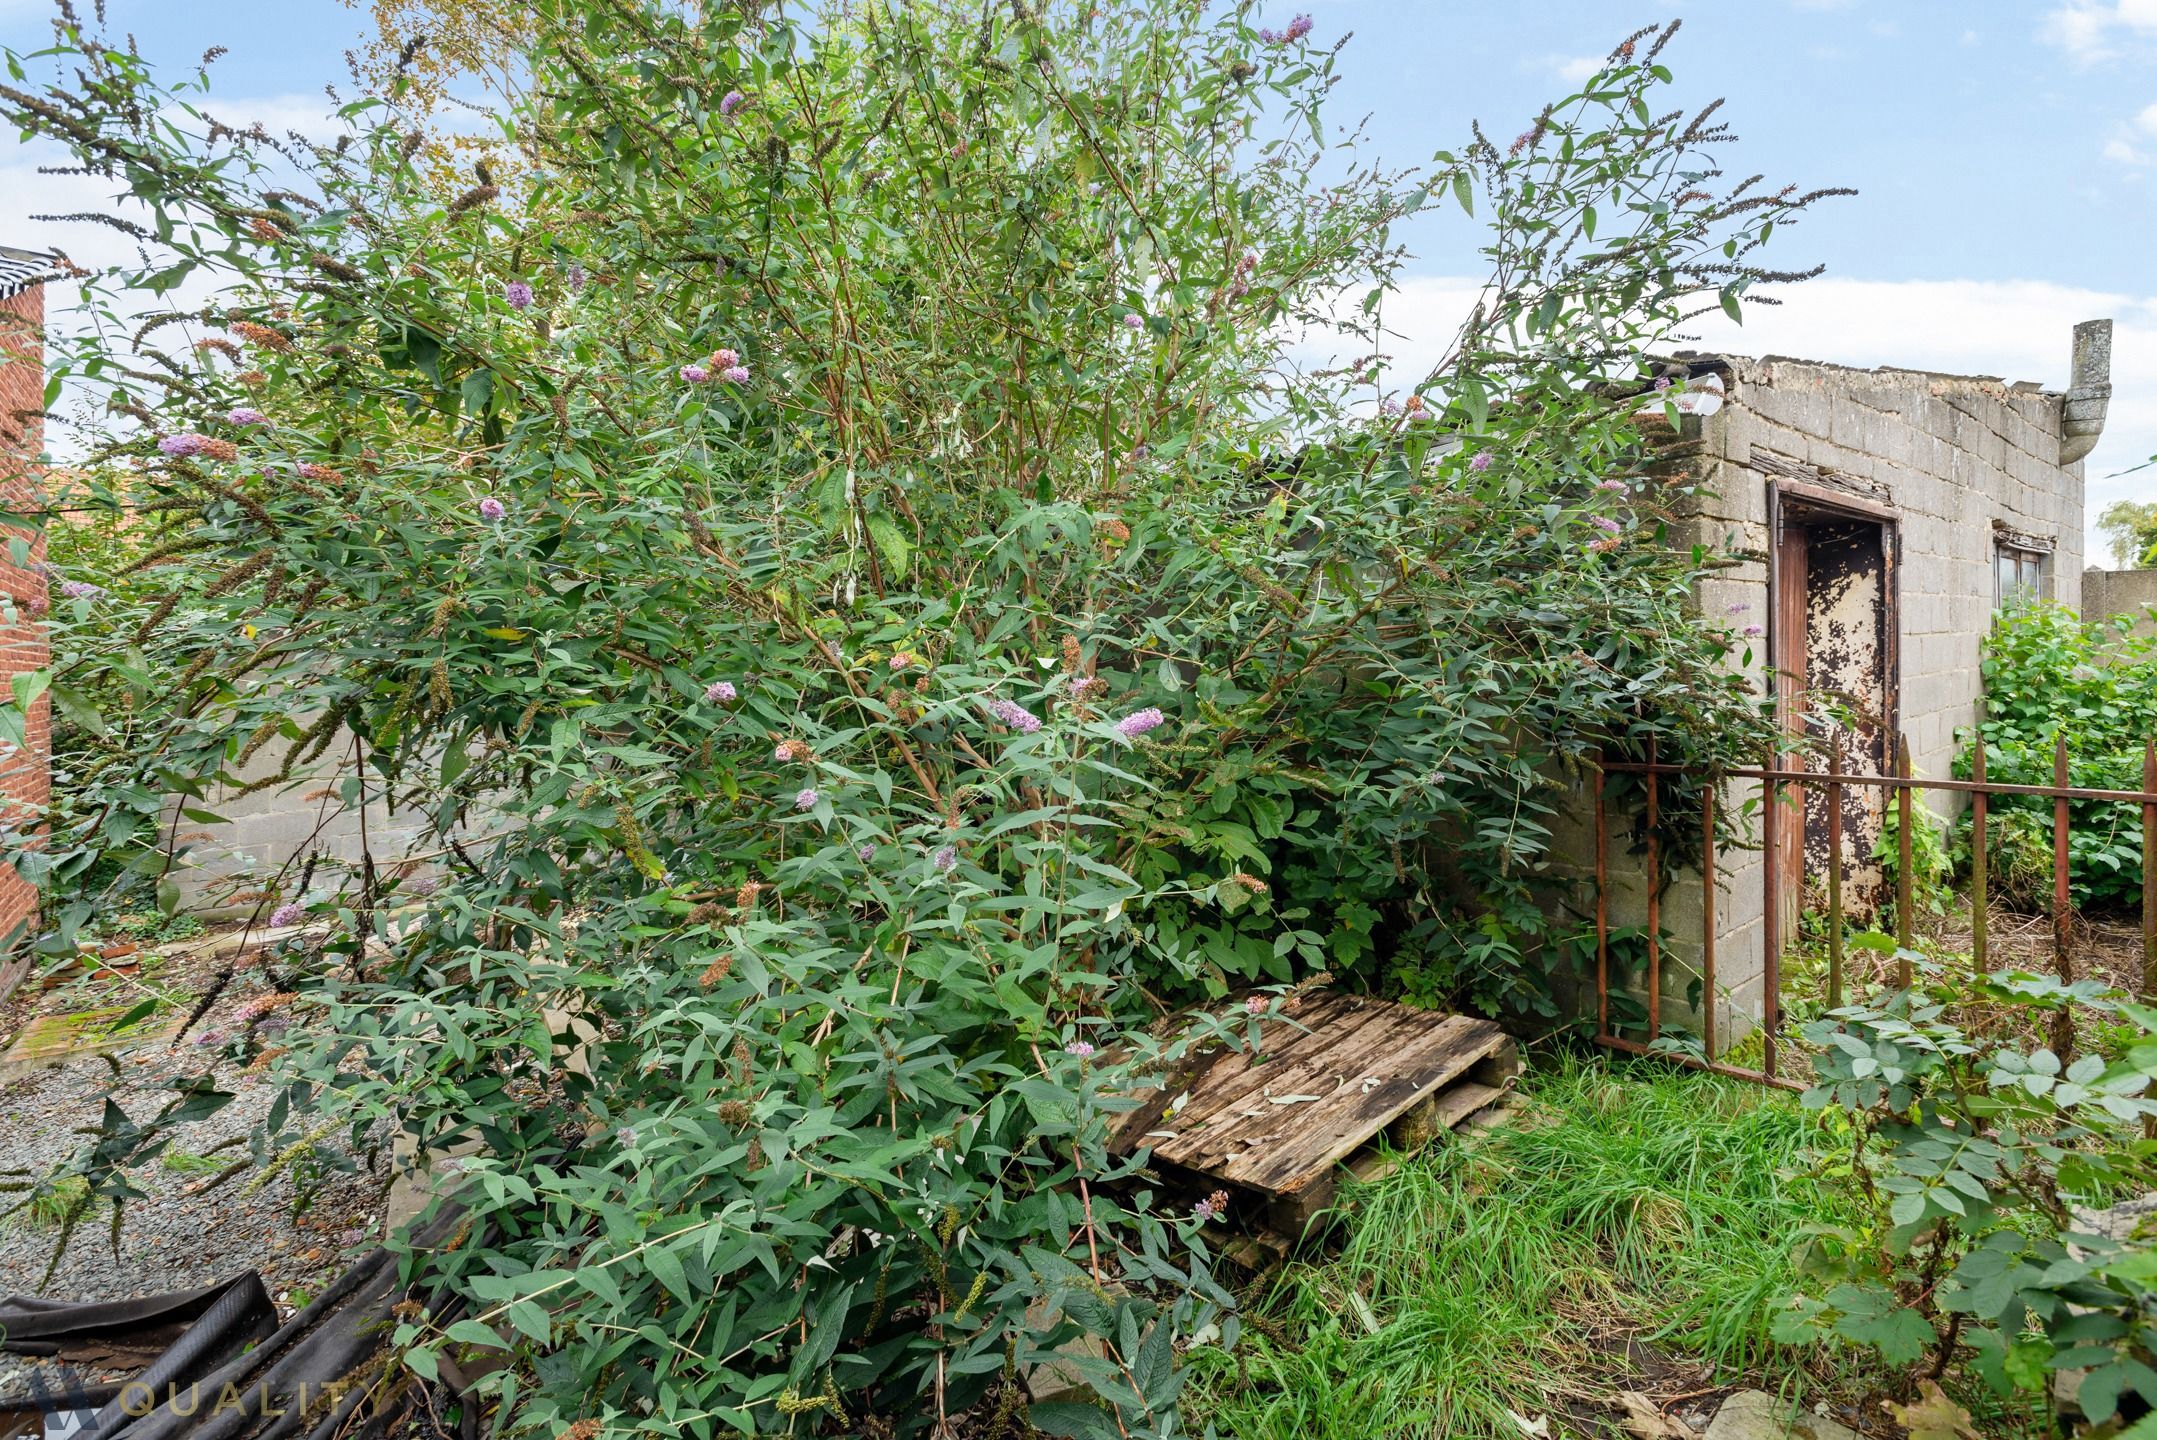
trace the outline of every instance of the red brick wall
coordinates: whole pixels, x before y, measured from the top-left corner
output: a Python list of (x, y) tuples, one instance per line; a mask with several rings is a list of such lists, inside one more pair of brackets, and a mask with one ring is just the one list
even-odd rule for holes
[[(17, 515), (40, 509), (35, 462), (42, 446), (44, 298), (42, 286), (33, 285), (0, 301), (0, 469), (0, 510)], [(30, 528), (0, 525), (0, 683), (48, 665), (50, 645), (39, 621), (48, 606), (49, 581), (38, 568), (46, 554), (41, 532)], [(41, 695), (31, 710), (25, 750), (0, 749), (0, 825), (10, 829), (33, 823), (50, 794), (50, 700)], [(0, 949), (19, 924), (36, 921), (36, 892), (8, 867), (0, 866)], [(15, 565), (12, 540), (18, 536), (32, 540), (29, 567)]]

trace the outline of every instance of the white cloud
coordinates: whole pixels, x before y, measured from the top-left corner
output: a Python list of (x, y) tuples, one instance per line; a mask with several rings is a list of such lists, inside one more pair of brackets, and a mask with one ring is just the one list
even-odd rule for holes
[(2122, 164), (2138, 166), (2150, 164), (2157, 159), (2157, 103), (2153, 103), (2119, 126), (2105, 144), (2103, 153), (2106, 158)]
[[(2157, 496), (2157, 471), (2121, 474), (2157, 454), (2157, 294), (2131, 295), (2036, 281), (1879, 281), (1827, 278), (1779, 289), (1780, 306), (1747, 306), (1742, 328), (1718, 312), (1697, 321), (1676, 345), (1747, 355), (1782, 354), (1857, 366), (1889, 366), (2036, 381), (2054, 389), (2066, 386), (2072, 326), (2083, 319), (2114, 318), (2113, 396), (2103, 439), (2085, 463), (2087, 521), (2115, 499)], [(1478, 281), (1453, 276), (1423, 276), (1409, 279), (1385, 307), (1395, 384), (1413, 383), (1439, 361), (1481, 289)]]
[(2157, 41), (2157, 0), (2069, 0), (2043, 15), (2039, 33), (2048, 42), (2062, 48), (2080, 63), (2092, 64), (2118, 55), (2120, 41)]
[(1545, 63), (1549, 71), (1564, 83), (1577, 85), (1585, 82), (1604, 68), (1607, 62), (1600, 57), (1590, 56), (1571, 57), (1560, 55), (1546, 56)]

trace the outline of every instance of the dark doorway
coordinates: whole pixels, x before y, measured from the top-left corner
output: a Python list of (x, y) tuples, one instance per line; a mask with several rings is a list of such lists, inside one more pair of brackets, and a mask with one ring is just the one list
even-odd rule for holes
[[(1886, 774), (1896, 727), (1895, 531), (1892, 517), (1848, 511), (1821, 500), (1784, 494), (1777, 497), (1772, 591), (1778, 710), (1787, 734), (1812, 738), (1815, 754), (1791, 757), (1792, 766), (1824, 772), (1831, 749), (1839, 748), (1843, 773)], [(1807, 786), (1804, 806), (1779, 806), (1775, 817), (1783, 935), (1793, 935), (1801, 905), (1818, 903), (1832, 857), (1833, 831), (1824, 787)], [(1844, 908), (1853, 915), (1870, 914), (1885, 899), (1886, 875), (1875, 855), (1884, 816), (1885, 789), (1851, 786), (1843, 789), (1841, 850)]]

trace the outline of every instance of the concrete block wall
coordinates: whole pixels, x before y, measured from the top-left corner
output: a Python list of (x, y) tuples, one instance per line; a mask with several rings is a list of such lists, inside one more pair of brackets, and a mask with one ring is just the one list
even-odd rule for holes
[(2157, 569), (2105, 570), (2092, 567), (2084, 572), (2081, 615), (2086, 622), (2097, 622), (2121, 615), (2133, 617), (2132, 633), (2138, 636), (2157, 636), (2157, 614), (2151, 613), (2157, 605)]
[[(1768, 496), (1779, 466), (1808, 467), (1831, 485), (1896, 512), (1901, 546), (1897, 567), (1899, 716), (1919, 776), (1948, 776), (1961, 730), (1974, 723), (1981, 691), (1980, 650), (1995, 607), (1996, 525), (2053, 542), (2048, 596), (2073, 608), (2083, 600), (2083, 478), (2080, 464), (2059, 464), (2063, 397), (2032, 385), (1897, 369), (1862, 370), (1803, 360), (1730, 358), (1729, 401), (1716, 415), (1699, 421), (1705, 480), (1711, 491), (1675, 530), (1674, 543), (1706, 545), (1732, 562), (1698, 587), (1699, 613), (1740, 633), (1738, 663), (1762, 694), (1769, 679), (1765, 638), (1743, 642), (1747, 626), (1768, 626)], [(1757, 1024), (1764, 1013), (1764, 892), (1760, 851), (1751, 847), (1718, 854), (1717, 949), (1719, 1042), (1727, 1045)], [(1684, 996), (1699, 971), (1702, 882), (1698, 874), (1677, 874), (1663, 896), (1663, 1015), (1670, 1024), (1698, 1027)], [(1644, 924), (1645, 894), (1638, 862), (1612, 841), (1611, 924)], [(1592, 877), (1592, 833), (1584, 821), (1567, 840), (1559, 877)], [(1725, 785), (1718, 802), (1727, 815), (1760, 797), (1757, 783)], [(1956, 813), (1959, 798), (1933, 794), (1926, 801), (1942, 817)], [(1589, 813), (1584, 786), (1576, 803)]]
[[(42, 285), (32, 284), (0, 298), (0, 510), (14, 516), (34, 516), (43, 509), (38, 480), (45, 378), (43, 362), (44, 296)], [(46, 552), (40, 524), (0, 524), (0, 684), (11, 684), (15, 676), (45, 668), (49, 662), (49, 639), (41, 619), (48, 611), (50, 584), (42, 568)], [(50, 796), (50, 699), (41, 695), (33, 704), (21, 747), (0, 740), (0, 828), (16, 832), (39, 827)], [(37, 919), (37, 894), (11, 867), (0, 866), (0, 949)]]
[[(238, 770), (239, 787), (213, 789), (201, 806), (223, 818), (223, 823), (203, 826), (181, 821), (181, 830), (190, 842), (186, 867), (175, 875), (185, 909), (211, 916), (266, 915), (279, 902), (304, 899), (296, 885), (310, 853), (319, 857), (308, 891), (314, 896), (330, 893), (355, 877), (364, 852), (371, 852), (378, 867), (389, 870), (420, 850), (428, 835), (423, 814), (383, 803), (377, 776), (369, 774), (365, 811), (348, 796), (355, 771), (352, 737), (340, 730), (314, 764), (298, 767), (286, 782), (241, 794), (247, 786), (277, 774), (288, 742), (274, 739)], [(413, 874), (433, 877), (436, 868), (425, 864)]]

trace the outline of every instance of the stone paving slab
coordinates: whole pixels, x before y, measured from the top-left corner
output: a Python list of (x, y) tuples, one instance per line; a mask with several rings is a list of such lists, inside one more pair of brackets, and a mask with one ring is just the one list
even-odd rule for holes
[(28, 1024), (5, 1054), (0, 1056), (0, 1082), (66, 1063), (71, 1058), (101, 1053), (116, 1054), (153, 1044), (169, 1042), (185, 1018), (185, 1009), (174, 1007), (151, 1014), (120, 1030), (110, 1028), (134, 1007), (117, 1005), (93, 1010), (42, 1017)]
[(1734, 1392), (1722, 1404), (1706, 1433), (1706, 1440), (1864, 1440), (1857, 1432), (1833, 1420), (1793, 1407), (1789, 1402), (1756, 1389)]

